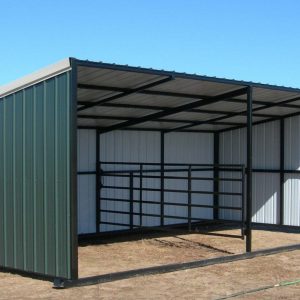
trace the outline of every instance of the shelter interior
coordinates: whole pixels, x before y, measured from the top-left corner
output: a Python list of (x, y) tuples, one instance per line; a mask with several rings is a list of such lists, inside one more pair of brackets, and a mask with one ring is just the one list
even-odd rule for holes
[(241, 237), (247, 236), (250, 244), (252, 222), (300, 226), (299, 201), (292, 200), (298, 196), (299, 158), (296, 153), (300, 143), (299, 135), (296, 131), (300, 123), (298, 116), (300, 111), (300, 90), (290, 88), (187, 74), (84, 61), (77, 61), (78, 182), (78, 235), (134, 230), (143, 227), (169, 226), (176, 224), (186, 224), (189, 229), (196, 223), (207, 221), (235, 222), (241, 229)]

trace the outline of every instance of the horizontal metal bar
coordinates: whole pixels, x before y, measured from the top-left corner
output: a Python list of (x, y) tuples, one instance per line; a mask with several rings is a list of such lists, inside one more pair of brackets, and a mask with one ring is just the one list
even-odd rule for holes
[[(116, 222), (112, 222), (106, 221), (101, 220), (99, 224), (102, 225), (100, 224), (110, 225), (119, 226), (130, 227), (130, 225), (128, 224), (120, 223)], [(136, 227), (138, 226), (133, 226)]]
[[(191, 180), (208, 181), (233, 181), (240, 182), (243, 180), (241, 179), (221, 178), (201, 177), (192, 177)], [(155, 179), (159, 179), (163, 178), (159, 175), (133, 175), (134, 178), (138, 178)], [(129, 178), (129, 175), (127, 174), (115, 174), (106, 173), (106, 172), (102, 175), (105, 177), (118, 177)], [(175, 180), (186, 180), (189, 178), (182, 176), (163, 176), (164, 179)]]
[[(141, 201), (139, 200), (132, 200), (120, 198), (101, 197), (101, 202), (102, 200), (104, 201), (121, 202), (122, 202), (130, 203), (131, 200), (133, 203), (140, 203)], [(143, 200), (142, 201), (143, 204), (149, 204), (160, 205), (160, 202), (157, 201)]]
[[(166, 202), (165, 203), (164, 201), (164, 205), (175, 206), (187, 207), (192, 206), (190, 207), (207, 208), (215, 208), (227, 210), (242, 210), (242, 208), (240, 207), (223, 206), (213, 205), (197, 204), (191, 203), (191, 205), (190, 205), (187, 203)], [(143, 201), (136, 200), (132, 200), (116, 198), (101, 197), (101, 200), (115, 202), (120, 202), (131, 203), (129, 202), (147, 204), (160, 205), (161, 203), (156, 201), (142, 200)]]
[[(165, 91), (143, 90), (138, 92), (138, 93), (142, 94), (159, 96), (172, 97), (190, 99), (195, 99), (193, 100), (201, 99), (209, 97), (208, 95), (175, 92)], [(83, 89), (96, 90), (103, 91), (109, 91), (121, 93), (129, 93), (134, 89), (116, 87), (110, 86), (95, 85), (85, 84), (78, 84), (78, 88)], [(246, 104), (246, 100), (242, 99), (227, 99), (223, 101), (232, 102)], [(255, 100), (253, 100), (253, 104), (260, 105), (265, 105), (271, 102), (266, 101), (256, 100)], [(300, 108), (300, 106), (294, 105), (290, 106), (282, 104), (283, 105), (277, 105), (280, 106), (298, 108)]]
[[(130, 212), (121, 211), (107, 210), (101, 210), (101, 212), (112, 213), (117, 214), (121, 214), (130, 215)], [(188, 219), (188, 217), (179, 216), (169, 215), (164, 215), (164, 218), (173, 219), (189, 220)], [(131, 214), (135, 215), (139, 216), (140, 215), (148, 217), (155, 217), (160, 218), (160, 214), (155, 214), (145, 213), (139, 214), (141, 213), (133, 213)], [(202, 220), (204, 219), (196, 218), (192, 217), (191, 220)]]
[[(171, 107), (163, 106), (159, 106), (135, 104), (123, 103), (105, 103), (100, 106), (110, 107), (127, 108), (135, 109), (154, 110), (159, 110), (157, 111), (166, 110), (170, 108)], [(187, 112), (199, 113), (204, 114), (210, 114), (227, 115), (233, 112), (229, 111), (219, 110), (206, 109), (194, 108), (186, 111)], [(253, 116), (269, 118), (267, 117), (282, 117), (280, 116), (275, 114), (257, 113), (253, 113)], [(78, 101), (78, 105), (84, 105), (93, 102), (83, 101)], [(243, 112), (237, 112), (237, 115), (245, 115), (246, 117), (246, 113), (242, 111)], [(226, 100), (229, 101), (231, 100)]]
[(135, 277), (159, 274), (164, 274), (178, 271), (210, 266), (210, 265), (223, 264), (231, 262), (255, 258), (290, 251), (300, 250), (300, 244), (294, 244), (294, 245), (272, 248), (261, 250), (254, 251), (246, 253), (223, 256), (219, 257), (199, 260), (189, 262), (170, 264), (159, 266), (150, 267), (126, 271), (112, 273), (101, 275), (94, 276), (83, 278), (73, 281), (69, 281), (65, 283), (65, 286), (86, 286), (88, 285), (104, 283), (133, 278)]
[[(79, 119), (89, 119), (96, 120), (100, 119), (105, 120), (127, 121), (132, 121), (140, 119), (137, 117), (125, 117), (121, 116), (101, 115), (77, 115), (78, 120)], [(170, 118), (166, 119), (161, 118), (160, 120), (159, 118), (159, 122), (164, 123), (176, 123), (193, 124), (197, 125), (197, 121), (180, 119), (174, 119)], [(219, 125), (232, 126), (242, 125), (245, 123), (239, 122), (218, 122)], [(215, 125), (215, 122), (210, 123)]]
[[(244, 164), (200, 164), (194, 163), (190, 164), (184, 163), (164, 163), (165, 166), (201, 166), (210, 167), (208, 166), (215, 167), (238, 167), (244, 167)], [(125, 162), (115, 161), (117, 162), (111, 161), (102, 161), (99, 163), (104, 164), (123, 165), (161, 165), (161, 163), (157, 163), (139, 162)]]
[[(273, 169), (253, 169), (253, 172), (260, 173), (281, 173), (279, 172), (287, 173), (291, 173), (300, 174), (300, 170), (293, 170), (289, 169), (285, 170)], [(229, 178), (219, 178), (199, 177), (192, 177), (192, 180), (205, 180), (228, 181), (241, 181), (241, 179)], [(106, 171), (101, 175), (109, 177), (128, 177), (128, 175), (116, 174), (110, 172), (122, 172), (120, 171)], [(94, 171), (80, 171), (76, 173), (79, 175), (94, 175), (97, 173)], [(165, 179), (187, 179), (186, 177), (168, 176), (164, 176)], [(150, 175), (142, 175), (142, 178), (160, 178), (160, 176)], [(136, 171), (128, 170), (126, 171), (125, 169), (124, 173), (134, 172), (138, 172)], [(180, 170), (176, 170), (175, 168), (174, 172), (187, 171), (186, 169)], [(135, 178), (139, 178), (141, 176), (135, 175), (134, 176)], [(225, 172), (230, 172), (231, 170), (229, 169)], [(194, 170), (192, 171), (198, 172), (198, 170)], [(149, 170), (149, 172), (154, 172), (151, 170)], [(173, 171), (172, 169), (168, 169), (168, 170)], [(158, 173), (161, 170), (157, 170)]]
[(150, 217), (155, 217), (160, 218), (160, 214), (140, 213), (142, 214), (138, 213), (132, 212), (134, 213), (132, 213), (124, 211), (114, 210), (102, 209), (101, 212), (116, 214), (133, 215), (139, 216), (140, 215)]
[[(190, 193), (194, 194), (198, 194), (217, 195), (223, 195), (240, 196), (243, 194), (239, 193), (221, 192), (220, 192), (198, 191), (193, 191)], [(129, 190), (130, 188), (131, 187), (113, 186), (107, 185), (103, 185), (102, 188), (105, 189), (118, 189)], [(164, 189), (164, 192), (181, 193), (188, 193), (188, 191), (187, 190), (175, 189)], [(150, 188), (145, 188), (139, 189), (141, 188), (134, 187), (133, 190), (140, 190), (147, 191), (160, 192), (161, 190), (162, 189)]]
[[(149, 169), (147, 170), (143, 170), (143, 173), (147, 173), (164, 172), (186, 172), (189, 170), (185, 169)], [(137, 173), (140, 171), (136, 170), (115, 170), (113, 171), (102, 171), (103, 176), (104, 175), (111, 174), (133, 173)], [(195, 172), (206, 172), (215, 171), (213, 170), (217, 168), (200, 168), (202, 169), (197, 168), (193, 168), (192, 171)], [(241, 169), (236, 169), (238, 168), (233, 169), (227, 168), (220, 168), (222, 167), (216, 169), (220, 170), (218, 171), (225, 172), (241, 172)]]
[[(144, 128), (137, 127), (129, 128), (125, 128), (121, 130), (130, 131), (135, 131), (150, 132), (162, 132), (165, 130), (161, 128), (160, 128), (142, 127)], [(79, 126), (81, 125), (77, 126), (77, 129), (86, 129), (91, 130), (91, 129), (103, 131), (106, 127), (100, 126), (90, 125), (92, 126)], [(212, 130), (179, 130), (177, 132), (197, 133), (213, 133), (216, 131)]]
[(96, 173), (96, 171), (81, 171), (77, 172), (77, 175), (95, 175)]

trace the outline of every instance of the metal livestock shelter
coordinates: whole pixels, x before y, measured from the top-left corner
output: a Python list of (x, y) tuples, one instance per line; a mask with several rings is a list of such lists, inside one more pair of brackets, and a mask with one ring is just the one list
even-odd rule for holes
[(300, 89), (196, 75), (74, 59), (69, 58), (0, 88), (0, 265), (3, 270), (14, 271), (50, 279), (73, 280), (78, 279), (78, 237), (127, 232), (146, 228), (182, 225), (191, 230), (196, 224), (233, 223), (241, 228), (241, 238), (246, 237), (246, 252), (251, 252), (251, 223), (274, 224), (285, 226), (300, 226)]

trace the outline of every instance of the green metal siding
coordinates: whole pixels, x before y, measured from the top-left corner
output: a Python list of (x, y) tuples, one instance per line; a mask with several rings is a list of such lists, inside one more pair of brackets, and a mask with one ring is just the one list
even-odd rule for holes
[(71, 72), (67, 72), (0, 99), (0, 265), (4, 267), (69, 279), (76, 277), (72, 263), (74, 256), (72, 221), (72, 184), (71, 161), (72, 157), (71, 146), (71, 140), (73, 127), (72, 116)]

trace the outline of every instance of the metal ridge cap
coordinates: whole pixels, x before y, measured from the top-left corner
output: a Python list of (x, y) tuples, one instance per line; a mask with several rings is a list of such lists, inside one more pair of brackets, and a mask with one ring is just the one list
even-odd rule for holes
[(67, 71), (71, 69), (71, 67), (70, 58), (66, 58), (56, 63), (49, 65), (48, 66), (41, 69), (18, 79), (0, 87), (0, 96), (1, 98), (25, 88), (45, 80), (54, 76), (56, 76)]

